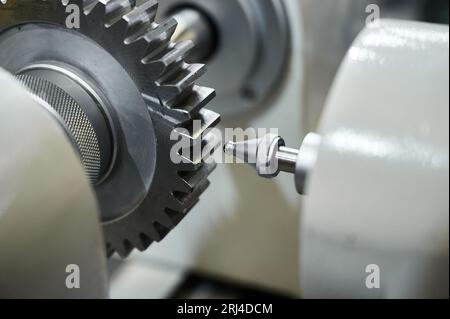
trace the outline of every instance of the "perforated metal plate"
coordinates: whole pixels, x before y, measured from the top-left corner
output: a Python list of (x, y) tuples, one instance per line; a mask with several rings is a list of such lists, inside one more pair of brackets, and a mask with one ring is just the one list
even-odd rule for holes
[(17, 75), (17, 79), (29, 89), (33, 94), (47, 103), (58, 115), (73, 141), (80, 155), (86, 173), (91, 183), (95, 183), (99, 177), (101, 166), (101, 156), (99, 144), (96, 133), (86, 114), (80, 105), (66, 92), (54, 84), (44, 79), (37, 77), (24, 74)]

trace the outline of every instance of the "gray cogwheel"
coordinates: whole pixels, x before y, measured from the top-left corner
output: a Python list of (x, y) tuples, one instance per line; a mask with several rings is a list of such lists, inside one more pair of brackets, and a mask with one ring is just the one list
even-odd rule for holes
[[(171, 133), (180, 128), (188, 130), (191, 144), (204, 143), (208, 138), (203, 132), (218, 123), (221, 116), (203, 107), (215, 96), (215, 90), (195, 85), (195, 81), (206, 71), (204, 65), (186, 63), (184, 59), (193, 45), (191, 41), (172, 42), (171, 38), (177, 25), (176, 20), (170, 19), (159, 24), (155, 22), (158, 4), (157, 0), (55, 0), (51, 1), (33, 0), (26, 1), (10, 0), (0, 10), (0, 66), (30, 83), (39, 83), (34, 78), (44, 76), (63, 88), (71, 90), (78, 85), (83, 89), (72, 94), (77, 97), (84, 96), (97, 108), (105, 119), (92, 121), (92, 125), (73, 125), (81, 130), (85, 127), (99, 127), (96, 137), (101, 145), (103, 140), (112, 140), (95, 154), (108, 154), (98, 159), (112, 158), (95, 172), (100, 176), (93, 184), (99, 203), (108, 257), (116, 252), (124, 258), (135, 248), (143, 252), (153, 241), (159, 241), (182, 220), (197, 202), (209, 183), (207, 178), (216, 164), (206, 164), (203, 158), (193, 158), (179, 164), (173, 163), (170, 157), (171, 148), (177, 142), (170, 139)], [(73, 4), (80, 9), (80, 29), (66, 29), (68, 15)], [(90, 118), (92, 111), (81, 110), (73, 114), (83, 114), (82, 118)], [(73, 101), (71, 107), (75, 109), (79, 105)], [(200, 121), (200, 126), (192, 125), (195, 120)], [(102, 134), (105, 126), (109, 133)]]

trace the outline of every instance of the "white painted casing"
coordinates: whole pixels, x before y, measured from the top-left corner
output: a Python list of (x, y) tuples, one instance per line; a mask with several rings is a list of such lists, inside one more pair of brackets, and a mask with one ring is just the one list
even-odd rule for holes
[[(369, 26), (360, 34), (350, 49), (337, 75), (322, 118), (319, 132), (323, 137), (316, 164), (307, 186), (308, 195), (304, 202), (301, 238), (301, 283), (304, 297), (362, 297), (401, 298), (448, 297), (449, 205), (449, 26), (389, 20), (381, 20), (378, 24)], [(379, 265), (381, 273), (380, 289), (368, 289), (365, 284), (367, 274), (364, 269), (370, 264)]]

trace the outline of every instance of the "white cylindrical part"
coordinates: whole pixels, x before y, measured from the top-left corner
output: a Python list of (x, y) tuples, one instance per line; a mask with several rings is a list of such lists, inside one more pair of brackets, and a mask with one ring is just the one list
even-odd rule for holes
[(0, 68), (0, 257), (0, 298), (104, 298), (108, 296), (105, 249), (95, 195), (84, 172), (81, 162), (60, 122), (33, 96), (10, 74)]
[(429, 297), (448, 297), (449, 211), (449, 27), (415, 22), (380, 21), (364, 30), (354, 43), (346, 57), (335, 80), (319, 129), (322, 140), (316, 164), (308, 180), (301, 234), (301, 282), (304, 297), (416, 298)]
[(312, 171), (316, 163), (317, 159), (318, 151), (320, 147), (321, 141), (321, 136), (315, 133), (310, 133), (306, 135), (303, 141), (297, 156), (295, 170), (295, 185), (298, 193), (303, 195), (306, 194), (305, 185), (310, 172)]

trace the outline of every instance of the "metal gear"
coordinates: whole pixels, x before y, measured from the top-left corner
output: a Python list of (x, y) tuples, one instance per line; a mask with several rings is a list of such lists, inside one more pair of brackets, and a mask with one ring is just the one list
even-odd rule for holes
[[(194, 82), (206, 71), (203, 64), (188, 64), (183, 60), (193, 45), (190, 41), (172, 43), (171, 38), (176, 28), (177, 23), (173, 18), (158, 24), (155, 20), (158, 4), (157, 0), (55, 0), (51, 1), (31, 0), (15, 4), (20, 12), (13, 13), (11, 17), (0, 16), (0, 29), (7, 30), (13, 26), (19, 26), (15, 32), (21, 32), (21, 26), (31, 21), (56, 24), (62, 27), (66, 22), (68, 5), (77, 5), (81, 10), (80, 28), (76, 31), (93, 40), (112, 56), (126, 71), (142, 95), (149, 112), (153, 126), (156, 143), (156, 158), (154, 170), (148, 187), (140, 187), (146, 190), (146, 194), (140, 198), (138, 205), (126, 209), (119, 215), (108, 215), (108, 203), (100, 198), (102, 220), (108, 257), (116, 251), (121, 257), (125, 257), (135, 248), (143, 252), (153, 241), (160, 241), (188, 212), (197, 202), (201, 193), (210, 185), (207, 178), (216, 164), (206, 164), (203, 157), (178, 164), (172, 162), (170, 156), (171, 147), (177, 142), (170, 139), (171, 133), (178, 128), (187, 128), (190, 132), (191, 144), (204, 143), (209, 138), (203, 134), (209, 128), (216, 125), (221, 118), (218, 114), (203, 108), (215, 95), (215, 90), (198, 86)], [(0, 64), (11, 72), (18, 72), (18, 66), (7, 66)], [(194, 120), (199, 120), (202, 124), (197, 129)], [(97, 192), (99, 197), (105, 192)]]

